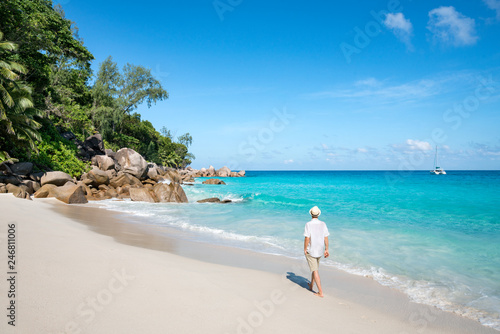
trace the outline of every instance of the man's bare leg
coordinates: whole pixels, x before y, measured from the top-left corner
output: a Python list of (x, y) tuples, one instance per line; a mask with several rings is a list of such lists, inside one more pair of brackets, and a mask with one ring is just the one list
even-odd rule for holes
[(313, 291), (314, 283), (314, 271), (311, 275), (311, 279), (309, 284), (308, 287), (309, 285), (309, 290)]
[(319, 273), (318, 271), (314, 271), (312, 275), (313, 275), (313, 280), (315, 281), (318, 288), (318, 293), (316, 293), (314, 294), (320, 297), (323, 297), (323, 293), (322, 289), (321, 284)]

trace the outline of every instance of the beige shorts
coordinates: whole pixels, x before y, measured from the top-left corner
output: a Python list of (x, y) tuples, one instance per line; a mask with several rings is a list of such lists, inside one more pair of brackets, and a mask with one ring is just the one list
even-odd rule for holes
[(306, 257), (311, 272), (316, 271), (319, 269), (319, 265), (320, 259), (322, 257), (313, 257), (308, 254), (307, 252)]

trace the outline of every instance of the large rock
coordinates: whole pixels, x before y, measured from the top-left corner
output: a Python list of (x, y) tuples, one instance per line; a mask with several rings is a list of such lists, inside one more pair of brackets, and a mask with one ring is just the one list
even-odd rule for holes
[(131, 175), (123, 173), (119, 173), (116, 177), (110, 180), (110, 185), (115, 188), (122, 187), (126, 185), (129, 185), (142, 187), (142, 184), (139, 179)]
[(79, 149), (79, 153), (84, 160), (89, 160), (93, 157), (97, 155), (105, 155), (104, 146), (101, 134), (96, 134), (89, 137), (83, 142), (76, 140), (77, 144), (77, 148)]
[(115, 159), (118, 165), (118, 169), (121, 171), (132, 175), (139, 179), (140, 179), (146, 176), (148, 165), (145, 159), (138, 153), (132, 149), (128, 148), (123, 148), (116, 152)]
[(156, 164), (149, 164), (148, 167), (147, 176), (151, 179), (155, 179), (157, 178), (159, 174), (158, 172), (158, 168)]
[(97, 187), (100, 185), (105, 185), (109, 184), (109, 178), (108, 174), (104, 171), (94, 167), (92, 170), (87, 173), (87, 177), (94, 182), (92, 182), (93, 187)]
[(41, 198), (54, 197), (55, 195), (55, 189), (58, 187), (52, 184), (45, 184), (38, 190), (34, 193), (34, 197), (37, 198)]
[(236, 174), (240, 177), (244, 177), (245, 175), (245, 171), (243, 170), (240, 171)]
[(217, 170), (217, 175), (220, 177), (227, 177), (231, 176), (231, 170), (227, 167), (225, 166)]
[(183, 203), (187, 203), (188, 201), (187, 197), (182, 187), (178, 184), (173, 182), (169, 184), (163, 183), (158, 184), (154, 186), (153, 190), (159, 202), (170, 202)]
[(112, 169), (108, 170), (105, 172), (108, 176), (110, 180), (116, 177), (117, 177), (117, 173), (116, 170)]
[(86, 196), (91, 195), (92, 195), (92, 192), (90, 187), (83, 181), (79, 181), (78, 183), (77, 181), (77, 186), (81, 186), (84, 190), (84, 192)]
[(31, 173), (33, 169), (33, 163), (29, 162), (19, 162), (21, 163), (16, 163), (11, 166), (10, 167), (11, 171), (16, 174), (19, 175), (27, 175)]
[(10, 168), (8, 163), (4, 162), (0, 164), (0, 174), (11, 175), (12, 173), (11, 169)]
[(50, 172), (47, 172), (42, 176), (41, 180), (41, 184), (42, 186), (46, 184), (53, 184), (57, 186), (62, 186), (69, 181), (73, 183), (73, 181), (72, 177), (68, 174), (60, 171), (54, 171)]
[(71, 141), (75, 139), (77, 137), (70, 131), (68, 131), (61, 134), (61, 136), (67, 140)]
[(40, 189), (40, 184), (37, 182), (30, 180), (24, 180), (21, 184), (20, 186), (24, 186), (26, 191), (31, 195), (35, 192)]
[(156, 202), (154, 198), (149, 190), (145, 188), (130, 188), (129, 193), (130, 191), (130, 197), (132, 201), (138, 201), (154, 203)]
[(211, 165), (206, 171), (206, 172), (208, 175), (209, 176), (215, 176), (216, 172), (215, 173), (215, 168)]
[(16, 185), (11, 184), (7, 184), (6, 186), (8, 193), (12, 193), (16, 192), (20, 189), (22, 189)]
[(45, 173), (46, 172), (38, 172), (30, 174), (30, 179), (39, 183), (41, 182), (41, 179)]
[(196, 202), (201, 203), (219, 203), (222, 201), (218, 198), (206, 198), (208, 199), (199, 200)]
[(164, 176), (172, 182), (177, 183), (182, 183), (182, 178), (178, 172), (174, 170), (169, 170)]
[(223, 185), (227, 184), (223, 181), (215, 178), (211, 179), (209, 179), (202, 182), (202, 184), (211, 184), (219, 185)]
[(84, 188), (75, 184), (67, 183), (65, 186), (56, 188), (54, 189), (55, 193), (55, 197), (59, 200), (67, 204), (83, 204), (88, 202), (87, 197), (86, 199)]
[(116, 189), (112, 188), (108, 188), (110, 189), (106, 190), (105, 194), (110, 197), (113, 198), (113, 197), (117, 197), (118, 193), (117, 193)]
[(99, 155), (95, 156), (96, 165), (103, 171), (112, 170), (115, 168), (115, 164), (114, 160), (110, 157), (106, 155)]
[(4, 176), (5, 175), (0, 175), (0, 181), (1, 183), (18, 185), (21, 184), (22, 180), (20, 177), (14, 175), (10, 175)]
[(109, 149), (105, 149), (105, 154), (109, 157), (113, 159), (114, 159), (116, 153), (113, 150)]
[(7, 184), (6, 187), (8, 192), (13, 194), (15, 197), (25, 199), (29, 199), (31, 200), (30, 194), (24, 189), (15, 185), (11, 184)]
[(104, 144), (102, 138), (102, 136), (98, 133), (88, 137), (85, 141), (84, 144), (91, 148), (95, 151), (100, 153), (105, 154), (104, 148)]

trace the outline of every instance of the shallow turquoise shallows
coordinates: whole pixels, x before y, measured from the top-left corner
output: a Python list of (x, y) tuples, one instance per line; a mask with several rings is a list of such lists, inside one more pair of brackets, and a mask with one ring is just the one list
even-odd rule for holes
[[(190, 232), (188, 236), (204, 241), (288, 256), (302, 259), (303, 235), (304, 224), (311, 218), (307, 211), (316, 204), (322, 211), (320, 219), (326, 222), (330, 231), (331, 257), (321, 262), (352, 273), (372, 276), (382, 284), (397, 288), (408, 294), (415, 301), (429, 304), (477, 319), (483, 324), (500, 330), (500, 171), (448, 171), (448, 175), (432, 175), (427, 171), (404, 172), (384, 171), (252, 171), (243, 178), (223, 178), (227, 185), (202, 185), (203, 178), (197, 179), (194, 186), (183, 186), (189, 198), (190, 204), (153, 204), (133, 202), (104, 201), (107, 208), (149, 217), (148, 222), (157, 226), (171, 227)], [(195, 201), (210, 197), (234, 200), (229, 204), (200, 204)]]

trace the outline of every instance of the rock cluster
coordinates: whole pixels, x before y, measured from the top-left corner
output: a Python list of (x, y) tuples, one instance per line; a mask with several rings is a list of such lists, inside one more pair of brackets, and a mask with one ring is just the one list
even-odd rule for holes
[(120, 199), (129, 198), (134, 201), (159, 202), (171, 202), (184, 203), (189, 202), (181, 186), (183, 178), (176, 170), (159, 166), (155, 164), (148, 164), (142, 156), (132, 149), (122, 148), (117, 153), (107, 150), (106, 154), (94, 155), (91, 159), (92, 170), (81, 175), (79, 179), (73, 178), (69, 175), (60, 171), (53, 171), (37, 173), (32, 173), (33, 163), (0, 164), (0, 193), (12, 193), (17, 197), (31, 199), (30, 195), (39, 198), (54, 197), (68, 204), (85, 203), (89, 201), (116, 198)]
[(19, 198), (31, 199), (30, 196), (36, 191), (40, 189), (41, 185), (40, 180), (42, 176), (42, 173), (32, 173), (33, 169), (33, 164), (29, 162), (20, 162), (22, 163), (8, 164), (4, 163), (0, 165), (0, 193), (12, 193)]
[(193, 182), (195, 177), (244, 177), (246, 172), (242, 170), (238, 172), (231, 171), (228, 167), (225, 166), (217, 170), (212, 166), (208, 168), (202, 168), (198, 170), (188, 167), (185, 169), (179, 171), (179, 172), (183, 179), (187, 182)]

